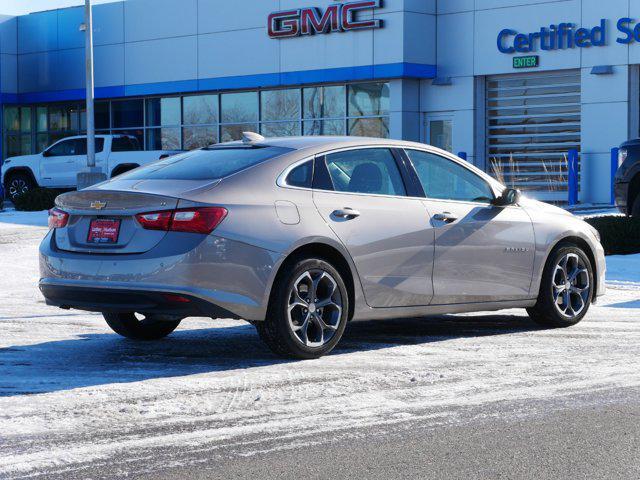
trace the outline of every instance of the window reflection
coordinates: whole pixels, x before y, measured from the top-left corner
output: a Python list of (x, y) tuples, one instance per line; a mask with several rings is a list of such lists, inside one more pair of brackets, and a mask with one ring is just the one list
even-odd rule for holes
[[(376, 82), (363, 84), (331, 85), (231, 93), (102, 100), (95, 102), (95, 122), (97, 131), (104, 134), (128, 133), (135, 136), (145, 148), (162, 149), (196, 149), (222, 141), (239, 140), (243, 131), (261, 132), (264, 136), (323, 135), (363, 135), (377, 137), (388, 137), (389, 88), (387, 83)], [(37, 153), (57, 140), (68, 136), (86, 134), (86, 113), (84, 101), (31, 105), (12, 105), (4, 107), (3, 116), (4, 157), (10, 154)]]
[(183, 124), (186, 125), (211, 124), (218, 123), (219, 119), (218, 112), (218, 95), (200, 95), (198, 96), (187, 96), (183, 98)]
[(162, 126), (181, 125), (180, 105), (180, 97), (169, 97), (167, 98), (156, 98), (148, 99), (147, 102), (146, 121), (148, 126)]
[(373, 83), (369, 84), (349, 85), (349, 116), (389, 115), (389, 87), (387, 83)]
[(183, 150), (191, 150), (209, 146), (218, 142), (217, 127), (206, 126), (204, 127), (187, 127), (183, 128)]
[(248, 131), (257, 132), (257, 124), (238, 124), (236, 125), (223, 125), (221, 128), (221, 142), (227, 142), (236, 140), (240, 140), (242, 137), (242, 132)]
[(324, 87), (317, 87), (305, 88), (303, 92), (304, 100), (304, 118), (337, 118), (346, 116), (346, 86), (326, 86)]
[(349, 136), (355, 136), (373, 137), (384, 138), (389, 138), (389, 125), (388, 118), (383, 117), (381, 118), (373, 118), (353, 119), (349, 120)]
[(300, 135), (300, 122), (278, 122), (276, 123), (263, 123), (261, 126), (261, 135), (268, 137), (281, 137), (296, 136)]
[(258, 122), (258, 92), (241, 92), (243, 93), (223, 94), (221, 97), (222, 123), (243, 122)]
[(287, 90), (274, 90), (261, 92), (261, 109), (262, 121), (285, 120), (300, 119), (300, 89), (289, 89)]

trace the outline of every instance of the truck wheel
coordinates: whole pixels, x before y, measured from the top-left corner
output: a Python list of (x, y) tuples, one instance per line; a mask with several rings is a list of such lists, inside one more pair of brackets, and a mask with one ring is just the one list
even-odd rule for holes
[(543, 273), (537, 302), (534, 307), (527, 309), (528, 315), (537, 323), (544, 326), (559, 328), (575, 325), (583, 319), (589, 309), (593, 295), (594, 278), (592, 265), (589, 259), (582, 249), (572, 244), (565, 243), (558, 246), (549, 256)]
[(5, 186), (6, 194), (9, 198), (13, 200), (18, 196), (24, 194), (33, 189), (35, 185), (30, 176), (24, 173), (17, 172), (19, 173), (13, 173), (8, 175), (8, 177), (5, 181)]
[(165, 337), (174, 331), (182, 320), (161, 320), (157, 319), (152, 315), (139, 315), (143, 318), (139, 318), (134, 312), (128, 313), (103, 313), (103, 317), (114, 332), (129, 339), (138, 340), (157, 340)]
[(318, 358), (330, 352), (340, 340), (345, 329), (349, 309), (347, 289), (339, 272), (330, 264), (324, 260), (315, 258), (308, 258), (289, 265), (274, 285), (266, 320), (255, 323), (260, 337), (274, 353), (286, 357), (304, 359)]

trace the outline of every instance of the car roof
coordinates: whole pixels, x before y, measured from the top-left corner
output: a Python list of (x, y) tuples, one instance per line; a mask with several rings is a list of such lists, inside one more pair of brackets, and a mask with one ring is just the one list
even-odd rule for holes
[[(299, 150), (315, 149), (320, 150), (335, 149), (359, 146), (377, 146), (375, 145), (422, 148), (428, 147), (427, 145), (413, 142), (399, 140), (368, 137), (344, 136), (298, 136), (296, 137), (271, 137), (258, 141), (252, 143), (252, 145), (261, 146), (274, 146), (294, 149)], [(242, 145), (241, 140), (224, 144), (219, 144), (216, 146), (229, 145)]]

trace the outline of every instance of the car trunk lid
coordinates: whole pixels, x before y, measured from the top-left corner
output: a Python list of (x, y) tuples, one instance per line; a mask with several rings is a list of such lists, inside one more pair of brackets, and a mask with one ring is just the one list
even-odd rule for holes
[(176, 209), (179, 199), (169, 196), (144, 193), (93, 189), (69, 193), (60, 196), (56, 201), (57, 206), (69, 214), (69, 219), (66, 227), (56, 229), (55, 236), (56, 245), (62, 250), (75, 252), (113, 254), (130, 254), (146, 252), (158, 244), (168, 232), (143, 229), (135, 217), (136, 214)]

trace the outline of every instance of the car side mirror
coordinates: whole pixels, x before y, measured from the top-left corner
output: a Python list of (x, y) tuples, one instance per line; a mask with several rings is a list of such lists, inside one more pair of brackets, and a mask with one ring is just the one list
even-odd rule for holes
[(495, 206), (502, 207), (514, 205), (520, 202), (521, 194), (519, 190), (511, 188), (506, 188), (499, 197), (496, 198), (491, 204)]

